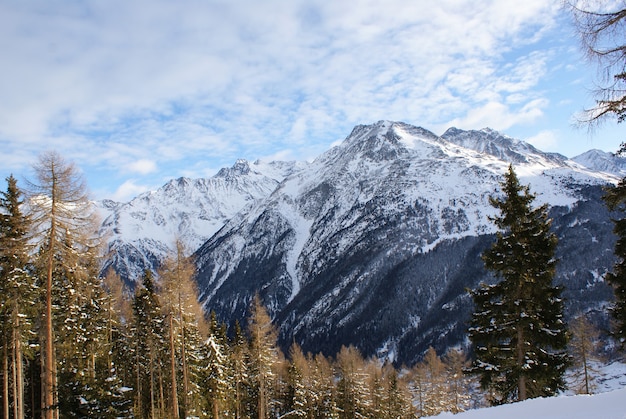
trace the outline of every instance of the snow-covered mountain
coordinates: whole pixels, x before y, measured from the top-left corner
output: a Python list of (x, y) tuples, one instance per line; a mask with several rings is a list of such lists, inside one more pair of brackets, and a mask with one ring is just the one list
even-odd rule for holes
[(626, 158), (617, 156), (613, 153), (605, 152), (597, 149), (593, 149), (571, 159), (572, 160), (590, 169), (609, 173), (621, 177), (626, 176)]
[(270, 194), (283, 178), (306, 164), (293, 162), (249, 162), (239, 159), (232, 167), (222, 169), (213, 177), (206, 179), (179, 178), (169, 182), (157, 190), (142, 194), (127, 203), (116, 203), (112, 201), (103, 201), (98, 203), (103, 220), (101, 234), (107, 238), (109, 256), (105, 269), (112, 266), (125, 281), (132, 282), (138, 278), (146, 268), (155, 269), (169, 251), (173, 249), (175, 240), (180, 239), (191, 253), (216, 232), (234, 215), (245, 207)]
[(525, 143), (506, 137), (492, 130), (470, 131), (451, 129), (440, 137), (424, 129), (397, 122), (381, 121), (376, 124), (356, 127), (343, 143), (318, 157), (315, 161), (286, 177), (272, 193), (237, 214), (196, 252), (199, 284), (203, 306), (225, 320), (244, 319), (251, 297), (258, 292), (276, 320), (283, 345), (297, 340), (305, 350), (335, 354), (341, 345), (354, 344), (366, 355), (377, 353), (399, 362), (412, 363), (430, 344), (440, 351), (462, 339), (471, 304), (466, 289), (491, 279), (484, 270), (479, 255), (493, 240), (494, 227), (488, 217), (495, 214), (487, 199), (498, 192), (503, 173), (511, 162), (520, 178), (538, 195), (536, 203), (550, 203), (556, 233), (560, 237), (558, 281), (567, 286), (568, 311), (588, 310), (606, 303), (611, 294), (601, 275), (612, 266), (614, 241), (610, 217), (601, 201), (602, 187), (618, 178), (588, 169), (559, 155), (542, 152)]
[(153, 192), (143, 194), (127, 203), (99, 202), (103, 218), (102, 233), (108, 235), (110, 255), (109, 262), (125, 280), (133, 282), (146, 268), (155, 268), (179, 237), (196, 254), (201, 299), (207, 311), (212, 309), (226, 322), (245, 319), (251, 297), (258, 291), (279, 326), (283, 346), (297, 340), (305, 350), (334, 355), (341, 345), (354, 344), (366, 355), (377, 354), (410, 365), (431, 345), (440, 352), (464, 338), (465, 323), (471, 309), (466, 289), (491, 279), (484, 270), (479, 254), (493, 241), (494, 227), (488, 217), (495, 214), (488, 198), (498, 193), (503, 173), (511, 163), (521, 179), (538, 195), (536, 204), (549, 203), (559, 241), (557, 280), (566, 286), (567, 312), (598, 311), (612, 296), (601, 277), (614, 264), (612, 222), (601, 200), (604, 185), (616, 182), (621, 174), (576, 158), (576, 162), (558, 154), (541, 152), (532, 146), (489, 129), (467, 131), (451, 128), (440, 137), (425, 129), (398, 122), (383, 121), (356, 127), (343, 143), (321, 155), (313, 163), (249, 162), (241, 160), (209, 179), (175, 179)]

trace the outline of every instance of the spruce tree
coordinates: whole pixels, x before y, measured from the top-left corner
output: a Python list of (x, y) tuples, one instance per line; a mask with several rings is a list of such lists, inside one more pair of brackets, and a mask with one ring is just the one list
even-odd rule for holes
[[(606, 278), (609, 284), (613, 287), (615, 296), (615, 302), (611, 310), (612, 315), (614, 320), (613, 335), (619, 340), (622, 347), (626, 344), (626, 217), (622, 216), (621, 218), (614, 219), (614, 232), (617, 236), (617, 240), (614, 252), (618, 259), (611, 273), (607, 273)], [(604, 199), (608, 208), (613, 211), (617, 211), (623, 214), (626, 212), (626, 178), (622, 178), (616, 186), (608, 189)]]
[(245, 417), (245, 412), (251, 409), (247, 409), (250, 394), (253, 393), (248, 390), (252, 387), (250, 379), (250, 360), (249, 343), (238, 321), (236, 321), (234, 328), (234, 335), (231, 342), (229, 361), (229, 368), (232, 373), (232, 382), (231, 387), (232, 395), (231, 399), (232, 405), (233, 417), (237, 419)]
[(229, 349), (225, 332), (218, 324), (215, 312), (211, 312), (209, 323), (209, 334), (203, 346), (204, 357), (204, 369), (201, 384), (202, 389), (205, 394), (206, 406), (206, 410), (211, 412), (210, 418), (214, 419), (219, 419), (224, 417), (228, 417), (233, 409), (233, 396), (234, 384), (231, 378), (233, 374), (230, 368)]
[[(1, 331), (0, 344), (2, 348), (3, 367), (3, 410), (8, 416), (10, 400), (15, 418), (25, 418), (25, 394), (24, 361), (33, 356), (29, 342), (34, 336), (34, 320), (38, 297), (30, 265), (28, 235), (30, 228), (30, 218), (21, 212), (22, 194), (13, 175), (7, 179), (7, 191), (0, 194), (0, 327)], [(12, 394), (9, 399), (9, 359), (13, 378)]]
[(565, 387), (564, 372), (570, 361), (566, 352), (567, 332), (563, 317), (562, 288), (553, 285), (556, 264), (555, 253), (557, 238), (550, 230), (551, 223), (548, 217), (546, 204), (537, 208), (531, 207), (536, 195), (531, 194), (528, 187), (520, 184), (511, 165), (501, 185), (505, 195), (502, 199), (490, 197), (490, 202), (500, 213), (491, 219), (499, 229), (495, 243), (482, 255), (486, 268), (493, 273), (498, 281), (493, 285), (482, 285), (471, 293), (475, 304), (475, 311), (472, 316), (469, 333), (474, 348), (475, 358), (471, 371), (479, 375), (482, 388), (492, 391), (492, 403), (497, 404), (537, 397), (554, 395)]
[(132, 347), (134, 362), (135, 417), (142, 418), (149, 418), (163, 415), (165, 406), (163, 398), (161, 374), (167, 368), (164, 357), (164, 349), (167, 345), (165, 339), (164, 322), (152, 272), (146, 269), (142, 278), (141, 287), (137, 289), (133, 303), (133, 323), (131, 334), (134, 340)]

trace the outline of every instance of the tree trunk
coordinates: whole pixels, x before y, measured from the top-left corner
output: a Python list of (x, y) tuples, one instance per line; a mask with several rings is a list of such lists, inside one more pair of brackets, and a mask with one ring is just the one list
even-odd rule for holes
[(264, 384), (261, 380), (259, 387), (258, 404), (258, 419), (266, 419), (265, 406), (265, 391)]
[(171, 376), (172, 417), (175, 419), (179, 419), (179, 410), (177, 390), (177, 373), (176, 368), (175, 345), (173, 325), (173, 316), (171, 312), (169, 316), (170, 340), (170, 348), (171, 354), (170, 358)]
[(189, 409), (189, 377), (186, 356), (185, 328), (182, 324), (182, 359), (183, 381), (183, 400), (184, 416), (185, 418)]
[[(517, 337), (517, 361), (520, 368), (524, 366), (524, 338), (523, 333), (521, 329), (518, 324)], [(526, 378), (523, 372), (520, 372), (518, 380), (518, 400), (521, 401), (526, 400), (527, 396), (526, 382)]]
[(16, 375), (16, 393), (17, 393), (15, 409), (16, 409), (18, 419), (24, 419), (24, 387), (23, 364), (22, 352), (21, 337), (19, 321), (19, 317), (18, 316), (15, 340), (15, 353)]
[(135, 364), (136, 372), (136, 401), (135, 405), (137, 410), (136, 415), (138, 417), (144, 417), (142, 410), (142, 400), (143, 396), (141, 382), (141, 370), (139, 358), (139, 343), (137, 338), (135, 348), (135, 355), (136, 366)]
[[(46, 284), (46, 300), (44, 330), (44, 339), (45, 343), (43, 369), (43, 392), (42, 399), (43, 403), (42, 410), (42, 419), (55, 419), (54, 393), (55, 375), (53, 349), (54, 351), (53, 338), (52, 315), (52, 290), (53, 268), (54, 260), (52, 255), (55, 244), (55, 234), (54, 221), (53, 219), (50, 236), (50, 242), (48, 245), (48, 254)], [(52, 207), (55, 206), (53, 201)]]
[(214, 397), (213, 402), (213, 419), (218, 419), (220, 418), (219, 414), (220, 410), (219, 405), (220, 407), (219, 401), (217, 397)]
[(189, 390), (189, 380), (187, 363), (186, 356), (186, 329), (183, 316), (182, 309), (182, 303), (180, 293), (179, 294), (179, 299), (178, 303), (179, 307), (179, 322), (181, 326), (181, 337), (182, 341), (181, 346), (182, 368), (183, 378), (183, 417), (186, 417), (189, 409), (189, 402), (188, 398)]
[(155, 406), (155, 401), (154, 378), (154, 373), (153, 358), (152, 349), (148, 349), (150, 350), (150, 359), (149, 363), (150, 367), (149, 366), (150, 376), (150, 403), (151, 401), (150, 410), (150, 418), (154, 418)]
[(9, 419), (10, 416), (9, 411), (9, 382), (8, 377), (9, 373), (8, 360), (8, 339), (7, 339), (4, 346), (2, 356), (2, 365), (3, 372), (2, 376), (3, 384), (3, 416), (5, 419)]
[(584, 374), (585, 386), (585, 390), (586, 394), (590, 394), (589, 378), (589, 374), (588, 369), (586, 352), (584, 348), (583, 347), (582, 356)]
[(13, 359), (14, 371), (14, 419), (24, 419), (24, 389), (23, 368), (22, 351), (21, 340), (20, 319), (17, 307), (14, 312), (15, 325), (13, 331), (13, 339), (14, 355)]
[(164, 389), (163, 371), (160, 367), (158, 371), (159, 385), (159, 417), (163, 417), (163, 415), (166, 411), (166, 403)]

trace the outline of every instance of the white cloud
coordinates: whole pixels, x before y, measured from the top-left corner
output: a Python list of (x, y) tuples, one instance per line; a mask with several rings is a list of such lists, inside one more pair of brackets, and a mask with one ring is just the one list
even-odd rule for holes
[(465, 129), (474, 129), (487, 127), (495, 129), (503, 132), (515, 125), (520, 124), (531, 124), (543, 115), (544, 110), (548, 104), (546, 100), (541, 99), (537, 99), (524, 104), (521, 108), (513, 109), (508, 105), (500, 102), (492, 101), (470, 109), (463, 118), (454, 119), (450, 125)]
[(403, 120), (430, 128), (455, 124), (469, 128), (489, 126), (502, 130), (512, 126), (535, 121), (542, 116), (547, 102), (538, 87), (551, 55), (533, 49), (533, 43), (554, 26), (559, 7), (545, 0), (507, 1), (440, 0), (426, 6), (422, 2), (401, 0), (356, 0), (352, 2), (256, 1), (219, 2), (191, 0), (173, 3), (165, 0), (87, 2), (55, 1), (0, 4), (0, 48), (3, 52), (3, 76), (0, 80), (0, 143), (15, 151), (27, 144), (32, 153), (54, 141), (61, 153), (73, 153), (85, 165), (110, 168), (113, 173), (160, 174), (164, 167), (182, 165), (179, 172), (231, 164), (237, 157), (279, 155), (287, 149), (295, 159), (325, 148), (336, 138), (346, 136), (354, 125), (385, 119)]
[(145, 192), (149, 189), (144, 186), (136, 184), (133, 180), (127, 180), (117, 188), (113, 195), (110, 199), (119, 202), (126, 202), (133, 198), (141, 193)]
[(558, 145), (558, 134), (554, 131), (546, 130), (540, 132), (533, 136), (526, 139), (525, 141), (531, 144), (537, 148), (544, 151), (554, 151)]
[(134, 173), (143, 174), (143, 175), (155, 172), (157, 170), (157, 166), (155, 162), (150, 160), (144, 159), (140, 159), (129, 164), (127, 168), (130, 172)]

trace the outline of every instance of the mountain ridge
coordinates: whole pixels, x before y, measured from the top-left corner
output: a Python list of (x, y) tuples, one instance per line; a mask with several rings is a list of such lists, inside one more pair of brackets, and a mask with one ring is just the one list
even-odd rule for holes
[(132, 284), (139, 278), (145, 269), (156, 270), (166, 255), (174, 249), (175, 240), (180, 239), (191, 253), (223, 226), (225, 222), (247, 205), (272, 192), (282, 178), (306, 163), (296, 162), (249, 162), (239, 158), (232, 167), (221, 169), (214, 177), (194, 179), (182, 177), (171, 180), (157, 190), (146, 192), (125, 203), (117, 203), (105, 200), (98, 204), (104, 220), (100, 229), (100, 234), (108, 237), (108, 253), (112, 255), (105, 264), (103, 270), (113, 268), (127, 283)]

